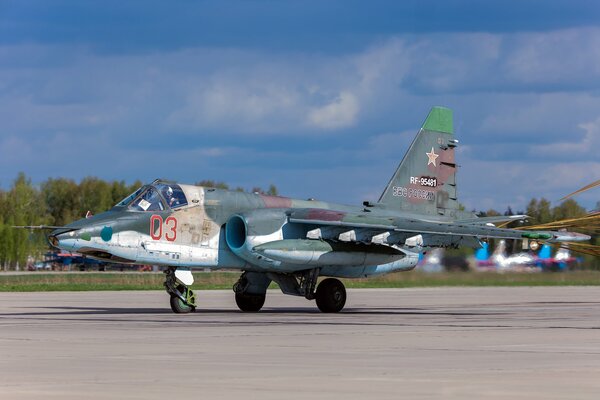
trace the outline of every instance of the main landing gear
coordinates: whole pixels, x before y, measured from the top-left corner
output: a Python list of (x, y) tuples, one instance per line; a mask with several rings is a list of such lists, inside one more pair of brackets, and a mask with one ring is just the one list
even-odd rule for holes
[(235, 300), (238, 307), (241, 311), (248, 312), (257, 312), (261, 309), (264, 304), (266, 298), (266, 294), (251, 294), (235, 293)]
[(346, 301), (346, 291), (342, 282), (334, 278), (327, 278), (318, 285), (315, 295), (315, 299), (318, 307), (323, 313), (335, 313), (342, 310)]
[(165, 271), (166, 278), (164, 285), (170, 296), (170, 305), (173, 312), (178, 313), (187, 313), (194, 312), (196, 308), (196, 300), (195, 295), (189, 287), (193, 284), (193, 277), (191, 271), (187, 270), (171, 268)]
[[(321, 312), (328, 313), (335, 313), (342, 310), (346, 301), (346, 291), (343, 284), (340, 280), (333, 278), (327, 278), (323, 280), (317, 285), (317, 281), (320, 271), (319, 267), (304, 272), (299, 275), (297, 279), (298, 283), (298, 289), (299, 294), (309, 300), (315, 299), (317, 306)], [(282, 289), (283, 293), (293, 294), (290, 290), (286, 291)]]
[(248, 312), (258, 312), (264, 304), (266, 297), (266, 291), (271, 281), (267, 274), (252, 272), (244, 272), (239, 279), (234, 285), (233, 290), (235, 294), (235, 300), (238, 307), (241, 311)]
[(241, 311), (248, 312), (258, 312), (264, 304), (267, 289), (271, 281), (276, 282), (284, 294), (304, 297), (309, 300), (315, 300), (319, 310), (325, 313), (335, 313), (342, 310), (346, 301), (346, 291), (342, 282), (334, 278), (326, 278), (317, 285), (320, 269), (311, 269), (296, 274), (244, 272), (233, 287), (236, 303)]

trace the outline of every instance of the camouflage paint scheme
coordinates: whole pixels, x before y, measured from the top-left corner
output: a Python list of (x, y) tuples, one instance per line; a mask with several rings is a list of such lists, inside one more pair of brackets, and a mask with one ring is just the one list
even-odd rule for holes
[[(192, 268), (233, 269), (249, 272), (252, 278), (246, 289), (248, 293), (263, 293), (271, 280), (277, 281), (285, 293), (312, 296), (296, 288), (304, 275), (314, 270), (317, 276), (356, 278), (413, 269), (418, 261), (419, 253), (438, 247), (479, 246), (482, 240), (493, 238), (552, 241), (589, 239), (585, 235), (563, 232), (529, 232), (497, 228), (490, 223), (526, 217), (520, 216), (477, 218), (473, 213), (460, 211), (457, 196), (455, 150), (458, 143), (453, 134), (452, 112), (446, 108), (434, 106), (377, 203), (365, 202), (362, 207), (350, 206), (310, 200), (302, 200), (156, 181), (138, 191), (130, 198), (104, 213), (78, 221), (53, 232), (50, 240), (55, 246), (105, 260), (162, 265), (177, 269)], [(170, 208), (164, 195), (153, 206), (139, 199), (151, 191), (161, 192), (179, 190), (183, 206)], [(156, 211), (131, 208), (137, 203)]]

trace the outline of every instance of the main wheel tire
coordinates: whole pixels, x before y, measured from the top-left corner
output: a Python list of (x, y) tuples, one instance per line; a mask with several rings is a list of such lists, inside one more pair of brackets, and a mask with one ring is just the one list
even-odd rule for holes
[(320, 310), (325, 313), (335, 313), (341, 311), (344, 307), (346, 300), (346, 291), (342, 282), (337, 279), (331, 278), (327, 278), (318, 285), (315, 295), (317, 305)]
[(187, 313), (194, 312), (196, 308), (187, 304), (177, 296), (173, 295), (171, 295), (170, 300), (170, 304), (171, 308), (174, 313)]
[(261, 309), (264, 304), (266, 298), (266, 294), (249, 294), (235, 293), (235, 300), (238, 307), (241, 311), (248, 312), (257, 312)]

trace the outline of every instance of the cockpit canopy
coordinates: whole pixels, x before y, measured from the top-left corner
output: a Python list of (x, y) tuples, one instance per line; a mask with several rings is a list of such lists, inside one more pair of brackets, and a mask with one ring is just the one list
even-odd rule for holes
[(152, 184), (143, 186), (117, 204), (117, 207), (129, 207), (129, 209), (137, 211), (162, 211), (168, 209), (175, 209), (187, 205), (188, 201), (183, 191), (179, 185), (174, 183), (164, 182), (156, 180)]

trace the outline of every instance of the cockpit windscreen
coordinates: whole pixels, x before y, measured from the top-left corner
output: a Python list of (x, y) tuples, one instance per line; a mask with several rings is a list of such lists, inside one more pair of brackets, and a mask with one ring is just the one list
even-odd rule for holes
[(153, 187), (149, 187), (145, 192), (134, 201), (130, 207), (135, 210), (142, 211), (161, 211), (165, 209), (164, 203), (158, 191)]
[(128, 206), (142, 191), (145, 187), (146, 186), (143, 186), (139, 188), (134, 192), (119, 202), (116, 206)]
[(147, 185), (140, 188), (117, 204), (117, 206), (129, 206), (130, 209), (138, 211), (162, 211), (169, 208), (173, 209), (187, 205), (188, 201), (183, 191), (179, 185), (172, 183), (167, 183), (156, 181), (151, 185)]
[(162, 183), (158, 183), (154, 185), (160, 192), (166, 201), (168, 206), (171, 208), (177, 208), (188, 204), (187, 199), (183, 191), (179, 185), (175, 184)]

